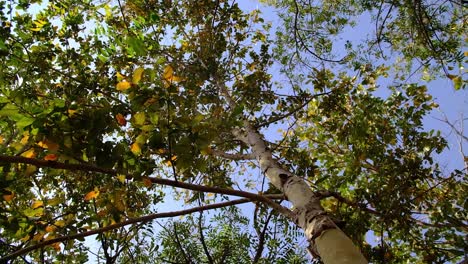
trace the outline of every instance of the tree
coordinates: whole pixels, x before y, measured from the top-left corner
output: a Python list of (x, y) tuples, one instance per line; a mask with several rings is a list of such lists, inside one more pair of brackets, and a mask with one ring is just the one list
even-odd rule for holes
[[(3, 62), (0, 73), (0, 156), (2, 204), (0, 218), (2, 260), (47, 262), (52, 259), (82, 262), (87, 260), (83, 238), (96, 234), (106, 262), (219, 263), (266, 263), (281, 259), (286, 263), (300, 262), (304, 254), (292, 248), (293, 238), (277, 238), (276, 233), (290, 234), (296, 225), (302, 229), (308, 242), (307, 250), (325, 263), (399, 262), (409, 260), (434, 262), (455, 261), (463, 256), (466, 245), (463, 235), (466, 225), (463, 209), (464, 170), (444, 174), (433, 160), (432, 153), (442, 151), (447, 144), (436, 132), (422, 132), (422, 118), (436, 106), (422, 84), (408, 84), (390, 88), (393, 94), (385, 99), (375, 96), (376, 81), (389, 70), (385, 67), (361, 67), (357, 76), (322, 68), (314, 68), (306, 86), (282, 87), (288, 94), (280, 94), (269, 71), (273, 61), (268, 25), (257, 10), (246, 14), (234, 1), (129, 1), (78, 1), (1, 3), (3, 27), (0, 48)], [(248, 221), (234, 208), (219, 210), (221, 216), (213, 216), (213, 224), (205, 227), (202, 214), (166, 226), (157, 238), (148, 222), (155, 219), (192, 214), (249, 202), (255, 203), (252, 233), (244, 229)], [(257, 167), (271, 184), (259, 193), (242, 191), (243, 170), (249, 166)], [(176, 187), (175, 195), (193, 208), (170, 212), (155, 212), (155, 207), (171, 194), (165, 186)], [(284, 122), (284, 137), (275, 143), (267, 140), (269, 130), (278, 122)], [(370, 231), (382, 239), (379, 245), (368, 245), (363, 237)], [(293, 211), (280, 204), (282, 200), (290, 201)], [(198, 239), (188, 237), (197, 227)], [(271, 229), (271, 222), (281, 229)]]
[[(423, 0), (395, 1), (391, 0), (373, 1), (364, 0), (350, 1), (333, 0), (326, 3), (297, 0), (289, 1), (270, 1), (264, 1), (277, 7), (284, 24), (284, 30), (277, 31), (277, 52), (276, 56), (288, 69), (292, 66), (309, 66), (317, 61), (343, 64), (356, 70), (365, 64), (378, 65), (384, 62), (388, 66), (393, 65), (396, 71), (394, 81), (407, 81), (413, 74), (420, 73), (425, 81), (432, 80), (442, 75), (451, 79), (455, 89), (466, 88), (466, 73), (464, 69), (467, 53), (464, 52), (467, 40), (463, 37), (466, 31), (466, 8), (461, 1), (441, 1)], [(357, 40), (355, 35), (364, 29), (367, 35), (360, 36), (364, 41)]]

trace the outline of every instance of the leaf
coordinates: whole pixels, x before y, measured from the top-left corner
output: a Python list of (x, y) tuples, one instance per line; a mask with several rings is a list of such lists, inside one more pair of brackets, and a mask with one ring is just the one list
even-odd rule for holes
[(70, 109), (68, 109), (68, 113), (70, 117), (74, 116), (76, 114), (78, 110)]
[(28, 158), (35, 158), (37, 154), (35, 152), (33, 148), (32, 148), (27, 151), (21, 154), (21, 156)]
[(145, 44), (141, 39), (134, 37), (127, 37), (127, 43), (129, 46), (138, 56), (142, 56), (146, 54), (146, 49)]
[(124, 91), (130, 88), (131, 87), (131, 83), (126, 81), (127, 80), (125, 80), (120, 82), (116, 85), (116, 89), (119, 91)]
[(145, 122), (146, 117), (144, 112), (139, 112), (134, 115), (135, 124), (140, 126), (144, 124)]
[(43, 207), (43, 202), (38, 200), (37, 200), (33, 202), (31, 206), (32, 209), (37, 209), (35, 208)]
[(167, 167), (168, 166), (172, 166), (174, 161), (178, 160), (177, 159), (177, 156), (175, 155), (171, 157), (171, 159), (166, 162)]
[(57, 228), (57, 226), (53, 225), (48, 225), (45, 229), (45, 230), (47, 233), (51, 233), (55, 231)]
[(20, 141), (20, 142), (22, 145), (26, 145), (28, 142), (29, 138), (29, 134), (25, 134)]
[(54, 222), (54, 225), (58, 227), (64, 227), (65, 225), (65, 221), (63, 220), (58, 220)]
[(38, 233), (37, 234), (33, 236), (32, 241), (41, 241), (45, 234), (45, 233), (40, 232)]
[(134, 142), (131, 146), (131, 151), (134, 155), (138, 155), (137, 156), (141, 154), (141, 148), (139, 144), (135, 142), (135, 144)]
[(15, 193), (12, 192), (11, 194), (5, 194), (2, 196), (5, 201), (7, 202), (11, 201), (15, 196)]
[(25, 127), (30, 125), (31, 124), (36, 120), (30, 117), (24, 117), (22, 118), (18, 121), (17, 121), (16, 125), (21, 129)]
[(84, 199), (85, 201), (89, 201), (90, 200), (98, 197), (99, 195), (99, 191), (95, 190), (89, 192), (85, 195)]
[(122, 114), (118, 113), (116, 116), (116, 119), (119, 125), (121, 126), (125, 126), (127, 122), (125, 118)]
[(143, 72), (144, 74), (144, 68), (140, 67), (138, 68), (134, 71), (132, 81), (134, 84), (138, 84), (142, 78)]
[(122, 81), (128, 77), (118, 72), (116, 74), (117, 79), (119, 82)]
[(170, 80), (173, 76), (173, 71), (174, 71), (171, 65), (168, 65), (164, 68), (163, 73), (163, 79), (168, 80)]
[(164, 68), (162, 78), (164, 80), (164, 84), (165, 88), (167, 88), (172, 84), (170, 83), (175, 83), (183, 81), (183, 78), (179, 76), (174, 75), (174, 70), (171, 65), (168, 65)]
[(49, 161), (53, 161), (57, 160), (58, 156), (55, 154), (47, 154), (44, 158), (44, 160)]
[(116, 177), (119, 181), (120, 182), (123, 184), (124, 182), (125, 184), (126, 175), (120, 174), (119, 173)]
[(38, 142), (37, 145), (42, 148), (47, 149), (54, 152), (58, 150), (59, 149), (59, 145), (56, 143), (48, 139), (45, 139), (45, 140)]

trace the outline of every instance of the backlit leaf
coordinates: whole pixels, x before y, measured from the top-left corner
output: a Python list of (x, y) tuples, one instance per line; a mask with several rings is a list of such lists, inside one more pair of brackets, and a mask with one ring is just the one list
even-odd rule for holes
[(140, 126), (144, 124), (145, 122), (146, 117), (144, 112), (139, 112), (134, 115), (135, 124)]
[(131, 152), (136, 155), (140, 155), (141, 153), (141, 148), (139, 144), (137, 143), (133, 143), (131, 146)]
[(30, 148), (32, 149), (30, 149), (27, 151), (21, 154), (21, 156), (28, 158), (35, 158), (37, 154), (35, 153), (34, 149)]
[(47, 154), (44, 158), (44, 160), (49, 161), (53, 161), (57, 160), (58, 156), (55, 154)]
[(118, 182), (125, 183), (126, 175), (120, 174), (115, 177), (120, 181)]
[(11, 194), (5, 194), (2, 196), (4, 200), (8, 202), (12, 200), (15, 196), (16, 195), (12, 192)]
[(120, 126), (125, 126), (127, 122), (125, 118), (122, 114), (120, 114), (120, 113), (116, 115), (116, 119)]
[(98, 197), (99, 195), (99, 191), (95, 190), (89, 192), (85, 195), (84, 199), (85, 201), (89, 201), (90, 200)]
[(32, 209), (35, 209), (43, 206), (43, 202), (38, 200), (37, 200), (33, 202), (31, 206)]
[(132, 81), (134, 84), (138, 84), (142, 78), (144, 72), (144, 68), (140, 67), (136, 69), (133, 74)]
[(47, 149), (51, 151), (57, 151), (59, 149), (59, 145), (51, 140), (45, 139), (45, 140), (38, 142), (37, 145), (42, 148)]
[(124, 80), (124, 81), (119, 82), (116, 86), (116, 89), (119, 91), (124, 91), (130, 88), (131, 87), (131, 83)]

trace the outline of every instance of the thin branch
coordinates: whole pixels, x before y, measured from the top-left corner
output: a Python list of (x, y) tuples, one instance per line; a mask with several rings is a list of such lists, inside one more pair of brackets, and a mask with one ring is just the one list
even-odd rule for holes
[(299, 13), (300, 13), (298, 4), (296, 0), (294, 1), (295, 7), (294, 30), (294, 35), (295, 41), (297, 46), (299, 46), (299, 42), (304, 49), (318, 59), (322, 61), (339, 63), (343, 62), (344, 58), (339, 60), (337, 60), (327, 59), (320, 56), (316, 53), (309, 49), (309, 48), (305, 43), (303, 37), (301, 36), (299, 31), (302, 30), (298, 27)]
[(259, 237), (259, 240), (256, 253), (252, 262), (253, 263), (258, 263), (262, 255), (263, 249), (264, 251), (265, 241), (265, 237), (268, 226), (269, 223), (273, 215), (273, 211), (270, 211), (264, 225), (262, 232), (257, 232), (260, 230), (256, 230)]
[[(194, 191), (209, 192), (230, 195), (247, 198), (253, 200), (262, 202), (268, 205), (286, 217), (292, 220), (294, 219), (294, 213), (288, 209), (273, 201), (265, 196), (259, 195), (253, 193), (231, 189), (205, 186), (181, 182), (179, 182), (172, 180), (153, 177), (148, 177), (153, 184), (157, 184), (192, 190)], [(121, 173), (115, 170), (103, 168), (88, 164), (67, 164), (55, 161), (48, 161), (24, 157), (0, 155), (0, 162), (30, 164), (39, 167), (46, 167), (74, 171), (97, 172), (115, 176), (120, 174), (121, 175), (132, 176), (130, 173)]]
[(257, 128), (268, 126), (270, 124), (277, 122), (290, 116), (302, 109), (315, 98), (319, 96), (326, 95), (332, 93), (332, 91), (328, 91), (330, 92), (318, 93), (320, 94), (315, 94), (311, 96), (303, 103), (289, 112), (275, 118), (269, 120), (263, 123), (255, 125), (254, 127)]
[(23, 248), (3, 257), (0, 258), (0, 263), (5, 263), (6, 261), (25, 254), (34, 250), (42, 248), (49, 245), (74, 239), (82, 238), (101, 233), (132, 224), (148, 222), (160, 218), (166, 218), (190, 214), (196, 212), (200, 212), (208, 210), (220, 208), (244, 203), (251, 202), (250, 199), (243, 198), (226, 202), (219, 203), (196, 207), (188, 209), (177, 211), (161, 213), (157, 213), (135, 218), (132, 218), (122, 222), (104, 227), (84, 232), (71, 235), (63, 236), (55, 238), (38, 243), (38, 244)]
[(214, 149), (210, 149), (210, 154), (223, 158), (229, 159), (232, 160), (251, 160), (255, 159), (255, 155), (254, 155), (251, 153), (246, 154), (234, 153), (228, 153), (218, 150)]
[(186, 263), (188, 264), (192, 263), (191, 258), (192, 257), (187, 256), (187, 254), (184, 249), (180, 241), (179, 236), (177, 230), (177, 228), (176, 223), (173, 223), (173, 227), (174, 233), (175, 241), (182, 254), (183, 258), (184, 258)]
[(375, 210), (369, 208), (364, 205), (350, 200), (340, 195), (339, 193), (331, 191), (325, 190), (315, 192), (321, 197), (323, 198), (332, 197), (333, 197), (339, 201), (348, 205), (359, 208), (360, 209), (375, 215), (380, 215), (380, 213)]
[(202, 218), (203, 214), (200, 210), (199, 215), (198, 222), (198, 226), (200, 237), (200, 241), (202, 245), (204, 252), (207, 257), (208, 261), (209, 264), (213, 264), (214, 262), (212, 257), (209, 251), (205, 241), (203, 230), (203, 220)]

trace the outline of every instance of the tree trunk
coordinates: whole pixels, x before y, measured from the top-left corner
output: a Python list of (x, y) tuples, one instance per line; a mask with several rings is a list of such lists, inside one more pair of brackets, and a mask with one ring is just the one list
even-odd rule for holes
[(367, 261), (356, 246), (353, 243), (336, 225), (327, 215), (320, 203), (320, 197), (314, 193), (305, 181), (301, 178), (294, 175), (280, 166), (278, 162), (273, 159), (272, 154), (259, 132), (255, 129), (246, 120), (244, 129), (233, 131), (234, 135), (240, 140), (252, 147), (252, 151), (258, 161), (263, 172), (274, 186), (283, 192), (287, 200), (293, 204), (296, 217), (296, 223), (303, 229), (312, 249), (312, 253), (319, 256), (325, 264), (332, 264), (337, 263), (346, 264), (367, 263)]

